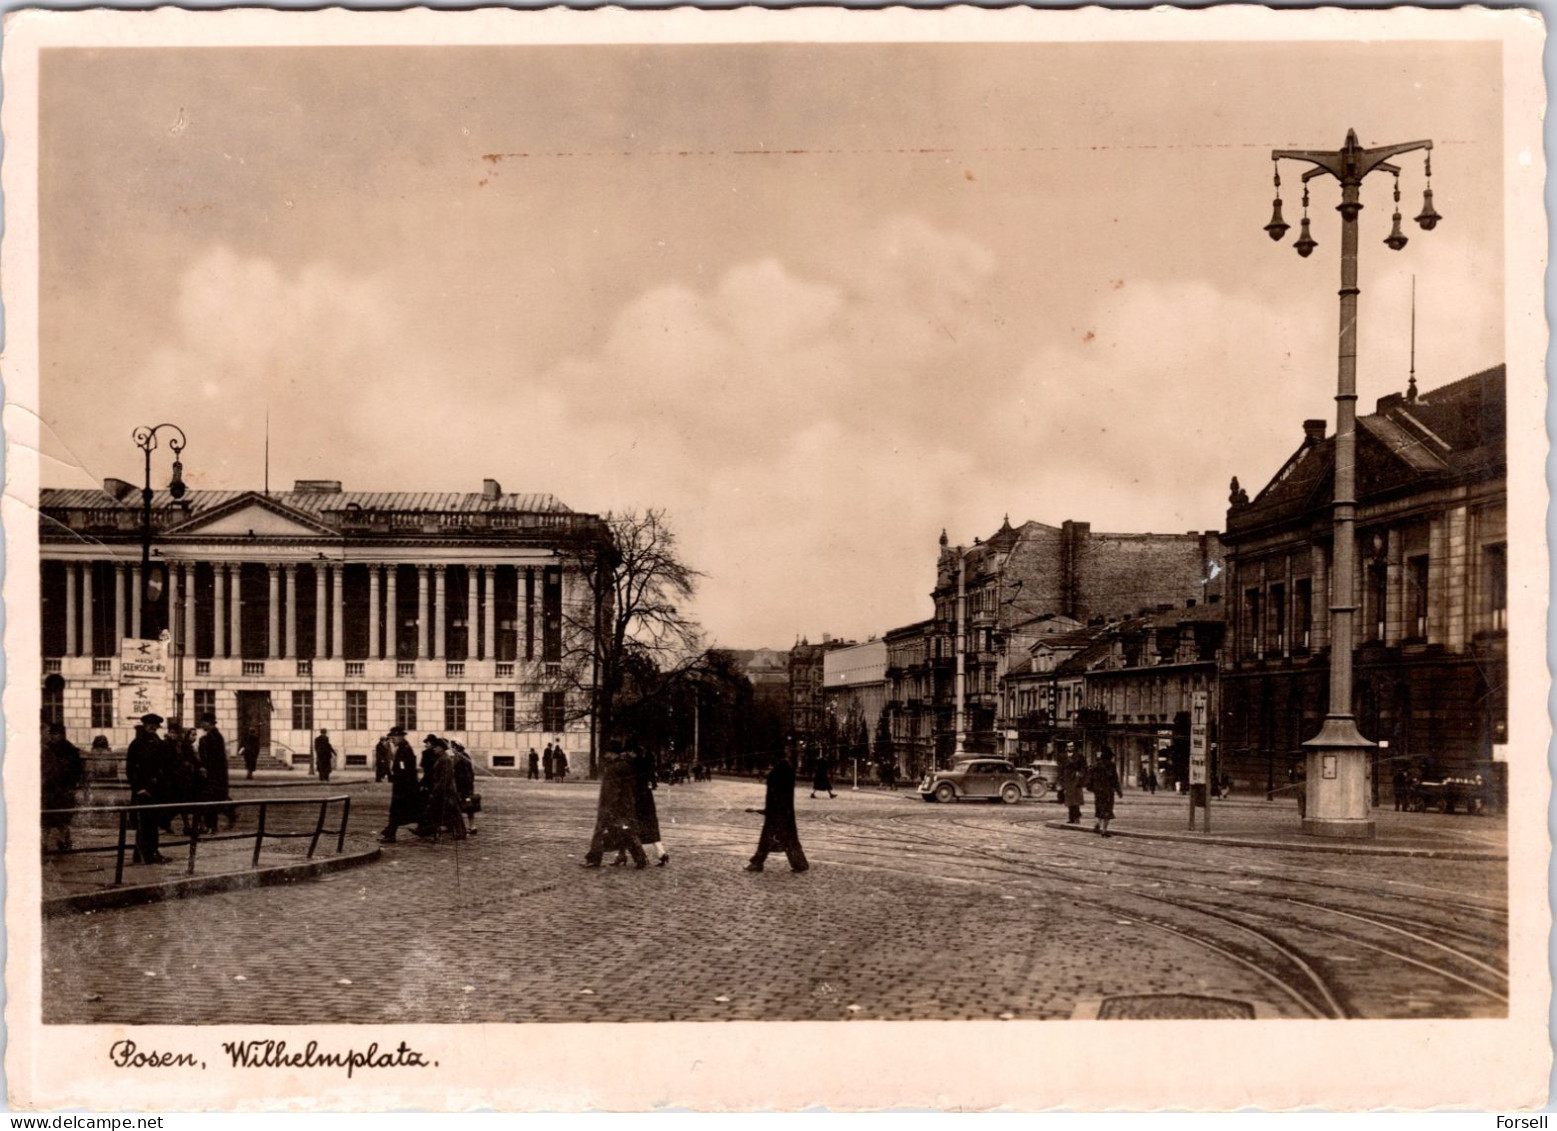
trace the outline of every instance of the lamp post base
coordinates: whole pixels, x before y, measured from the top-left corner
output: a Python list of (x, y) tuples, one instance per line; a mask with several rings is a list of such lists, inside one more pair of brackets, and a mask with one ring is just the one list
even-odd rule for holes
[(1353, 718), (1344, 716), (1329, 716), (1317, 737), (1304, 744), (1306, 758), (1305, 805), (1302, 827), (1304, 834), (1332, 838), (1371, 839), (1375, 834), (1370, 801), (1370, 764), (1376, 746), (1358, 732)]

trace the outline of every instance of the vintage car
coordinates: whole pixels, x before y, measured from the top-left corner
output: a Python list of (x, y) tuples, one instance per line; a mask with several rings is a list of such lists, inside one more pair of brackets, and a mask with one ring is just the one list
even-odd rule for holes
[(1027, 779), (1010, 761), (992, 757), (976, 757), (959, 761), (949, 769), (930, 772), (919, 785), (919, 793), (923, 800), (947, 802), (964, 799), (996, 801), (1015, 804), (1032, 794)]
[(1469, 814), (1476, 814), (1490, 808), (1487, 783), (1481, 774), (1477, 773), (1470, 777), (1449, 777), (1419, 781), (1409, 790), (1406, 809), (1420, 812), (1435, 808), (1440, 813), (1454, 813), (1458, 808)]
[(1019, 772), (1026, 777), (1031, 795), (1035, 798), (1042, 798), (1052, 790), (1057, 791), (1059, 787), (1060, 765), (1057, 761), (1047, 760), (1040, 760), (1019, 768)]

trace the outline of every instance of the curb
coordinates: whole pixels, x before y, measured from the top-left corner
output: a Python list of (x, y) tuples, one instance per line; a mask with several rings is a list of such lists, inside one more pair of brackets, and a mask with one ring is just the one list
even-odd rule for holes
[[(1250, 848), (1265, 850), (1334, 854), (1472, 861), (1508, 861), (1508, 854), (1467, 849), (1440, 849), (1378, 846), (1366, 847), (1335, 844), (1305, 844), (1244, 838), (1181, 833), (1148, 832), (1110, 828), (1112, 836), (1202, 845), (1214, 845)], [(1072, 825), (1064, 821), (1043, 822), (1045, 827), (1075, 833), (1093, 834), (1093, 830), (1084, 825)]]
[(280, 885), (374, 862), (382, 856), (382, 850), (376, 847), (366, 852), (352, 853), (302, 864), (265, 868), (252, 871), (191, 877), (154, 884), (134, 885), (42, 900), (43, 917), (50, 918), (92, 911), (119, 909), (130, 906), (222, 892)]

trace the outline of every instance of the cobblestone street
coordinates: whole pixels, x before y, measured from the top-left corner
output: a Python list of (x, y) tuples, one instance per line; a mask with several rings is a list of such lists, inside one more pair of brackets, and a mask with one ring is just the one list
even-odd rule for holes
[[(461, 843), (422, 844), (404, 836), (378, 863), (290, 886), (247, 890), (54, 919), (44, 923), (43, 1013), (47, 1023), (220, 1023), (1073, 1018), (1160, 1015), (1162, 1009), (1276, 1017), (1503, 1017), (1508, 1002), (1504, 862), (1326, 854), (1077, 835), (1045, 826), (1064, 811), (1051, 803), (924, 805), (913, 791), (841, 793), (835, 801), (796, 795), (800, 829), (813, 870), (796, 876), (776, 857), (761, 876), (742, 872), (760, 827), (761, 783), (732, 780), (660, 788), (657, 795), (671, 864), (663, 868), (580, 868), (594, 816), (595, 786), (484, 779), (480, 835)], [(366, 833), (383, 820), (388, 786), (353, 784), (352, 830)], [(1132, 796), (1120, 803), (1118, 828), (1164, 820), (1176, 799)], [(1473, 829), (1478, 843), (1500, 840), (1502, 821), (1419, 814), (1419, 828)], [(1240, 820), (1278, 820), (1253, 800)]]

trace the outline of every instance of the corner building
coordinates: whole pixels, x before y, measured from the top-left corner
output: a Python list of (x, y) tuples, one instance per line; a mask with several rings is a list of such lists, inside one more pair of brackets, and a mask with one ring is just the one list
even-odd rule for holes
[(132, 722), (119, 699), (119, 643), (127, 637), (170, 635), (175, 655), (169, 708), (190, 723), (206, 711), (214, 714), (233, 748), (243, 731), (258, 731), (268, 763), (307, 763), (313, 736), (326, 727), (347, 765), (365, 765), (378, 738), (392, 726), (450, 735), (491, 768), (520, 768), (528, 748), (559, 740), (580, 773), (590, 762), (589, 690), (569, 674), (592, 648), (593, 593), (580, 571), (595, 555), (610, 553), (609, 527), (597, 516), (573, 512), (549, 494), (505, 494), (493, 479), (478, 493), (377, 493), (344, 491), (337, 481), (298, 481), (290, 492), (191, 490), (179, 501), (163, 490), (152, 497), (151, 560), (161, 591), (141, 577), (141, 489), (112, 478), (101, 489), (40, 490), (41, 644), (45, 671), (44, 709), (80, 746), (102, 733), (119, 749), (132, 738)]

